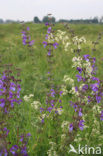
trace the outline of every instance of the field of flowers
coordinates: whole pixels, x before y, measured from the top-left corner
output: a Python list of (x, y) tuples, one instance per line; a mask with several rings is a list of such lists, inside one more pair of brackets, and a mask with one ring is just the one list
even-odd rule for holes
[[(24, 23), (22, 24), (5, 24), (0, 25), (0, 156), (74, 156), (79, 154), (82, 155), (102, 155), (103, 135), (103, 60), (103, 25), (76, 25), (58, 24), (54, 25), (49, 23), (43, 24)], [(79, 153), (70, 151), (74, 146), (76, 150), (80, 145), (86, 148)], [(95, 147), (95, 150), (88, 148), (89, 147)]]

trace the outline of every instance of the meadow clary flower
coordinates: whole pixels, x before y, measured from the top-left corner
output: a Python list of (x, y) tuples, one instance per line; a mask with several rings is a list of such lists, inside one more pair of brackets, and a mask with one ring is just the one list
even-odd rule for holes
[(84, 91), (88, 90), (88, 85), (86, 83), (84, 86), (83, 84), (82, 90)]
[(73, 130), (73, 126), (72, 122), (69, 126), (69, 132), (72, 132)]
[(34, 40), (33, 40), (29, 42), (29, 46), (32, 46), (34, 44)]
[(48, 43), (45, 41), (43, 41), (44, 49), (46, 47)]
[(85, 55), (83, 56), (86, 61), (90, 61), (89, 60), (90, 55)]
[(53, 47), (56, 49), (59, 44), (56, 42), (54, 44), (53, 42)]
[(45, 26), (48, 26), (50, 24), (47, 22), (46, 21)]
[(80, 107), (79, 112), (79, 114), (77, 115), (82, 116), (82, 109)]
[(93, 84), (90, 85), (92, 90), (95, 92), (99, 91), (98, 90), (99, 84), (97, 83)]
[(77, 69), (81, 75), (82, 72), (82, 68), (78, 67), (77, 68)]
[(96, 94), (96, 99), (97, 103), (100, 103), (101, 101), (101, 97), (97, 95)]
[(1, 98), (0, 101), (0, 106), (2, 109), (5, 105), (5, 99)]
[(84, 121), (85, 120), (80, 120), (79, 123), (79, 129), (82, 130), (84, 129), (84, 123), (83, 125)]
[(77, 74), (78, 75), (76, 75), (78, 83), (80, 81), (82, 81), (82, 76)]
[(52, 29), (50, 26), (47, 31), (48, 34), (50, 34)]
[(31, 28), (27, 27), (27, 31), (31, 30), (29, 29)]

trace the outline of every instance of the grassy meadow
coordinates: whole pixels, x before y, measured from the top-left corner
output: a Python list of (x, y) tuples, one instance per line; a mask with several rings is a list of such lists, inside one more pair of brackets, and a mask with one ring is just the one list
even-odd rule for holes
[[(13, 145), (15, 141), (15, 137), (17, 134), (18, 127), (20, 133), (31, 133), (31, 137), (28, 144), (28, 150), (30, 156), (47, 156), (47, 152), (50, 147), (49, 140), (50, 139), (54, 142), (56, 134), (55, 129), (55, 121), (50, 120), (46, 119), (44, 124), (37, 125), (38, 119), (40, 115), (40, 111), (35, 110), (31, 106), (32, 101), (39, 101), (43, 107), (45, 105), (46, 95), (48, 88), (47, 72), (48, 72), (47, 54), (47, 50), (43, 46), (42, 42), (44, 41), (47, 30), (46, 26), (42, 24), (25, 23), (30, 27), (30, 32), (31, 38), (35, 40), (35, 44), (33, 46), (33, 55), (31, 55), (27, 47), (22, 44), (22, 36), (21, 38), (22, 24), (4, 24), (0, 25), (0, 55), (2, 60), (0, 69), (1, 73), (4, 69), (3, 64), (13, 64), (13, 67), (17, 67), (21, 69), (20, 80), (21, 78), (21, 96), (22, 102), (20, 105), (16, 105), (14, 109), (11, 113), (13, 117), (9, 119), (10, 127), (10, 132), (8, 136), (8, 140), (10, 140)], [(96, 51), (92, 52), (92, 41), (96, 41), (99, 32), (103, 32), (103, 25), (93, 25), (89, 24), (87, 25), (81, 24), (73, 25), (69, 25), (74, 31), (76, 35), (80, 37), (84, 36), (87, 41), (87, 44), (83, 46), (81, 54), (89, 54), (94, 57), (96, 57), (96, 65), (98, 69), (97, 74), (100, 79), (103, 79), (103, 36), (96, 48)], [(68, 51), (64, 51), (64, 49), (60, 43), (58, 47), (54, 52), (54, 62), (53, 66), (54, 82), (57, 85), (62, 85), (63, 81), (64, 75), (68, 75), (75, 80), (75, 83), (78, 83), (75, 76), (77, 73), (76, 69), (72, 68), (72, 59), (75, 55), (71, 52), (71, 48), (68, 48)], [(62, 98), (63, 113), (58, 122), (62, 123), (64, 121), (72, 121), (72, 116), (74, 112), (73, 108), (70, 106), (69, 102), (73, 97), (73, 95), (66, 94)], [(82, 139), (80, 142), (83, 145), (90, 143), (90, 145), (95, 146), (101, 144), (103, 145), (103, 138), (101, 143), (98, 138), (98, 135), (94, 136), (88, 136), (87, 141), (85, 138), (85, 134), (88, 130), (88, 134), (90, 132), (92, 127), (89, 125), (89, 121), (93, 121), (90, 113), (88, 117), (88, 121), (89, 129), (83, 131), (77, 130)], [(60, 30), (65, 31), (69, 34), (65, 27), (61, 24), (57, 24), (52, 28), (56, 31), (60, 29)], [(31, 94), (35, 95), (28, 101), (28, 102), (24, 100), (23, 96)], [(69, 154), (67, 153), (63, 156), (73, 156), (77, 155), (72, 153)], [(61, 126), (58, 130), (59, 137), (62, 133)], [(71, 143), (77, 148), (79, 143)], [(56, 143), (59, 144), (60, 142), (60, 137)], [(101, 135), (103, 135), (103, 128), (101, 131)], [(69, 144), (68, 149), (69, 151)]]

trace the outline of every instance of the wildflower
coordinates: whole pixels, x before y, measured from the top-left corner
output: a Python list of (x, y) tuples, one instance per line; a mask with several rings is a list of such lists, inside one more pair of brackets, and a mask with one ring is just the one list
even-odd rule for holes
[(101, 112), (100, 118), (103, 122), (103, 109)]
[(29, 101), (30, 98), (26, 95), (23, 97), (25, 101)]
[(69, 125), (69, 122), (67, 121), (63, 121), (61, 127), (61, 128), (65, 129), (64, 128)]
[(98, 91), (98, 85), (100, 84), (96, 83), (95, 84), (91, 84), (91, 88), (94, 92)]
[(79, 123), (79, 129), (82, 130), (83, 130), (84, 126), (83, 122), (84, 124), (84, 120), (80, 120)]
[(50, 26), (47, 31), (48, 34), (50, 34), (52, 29)]
[(45, 26), (48, 26), (50, 24), (47, 22), (46, 21)]
[(1, 98), (3, 99), (0, 99), (0, 103), (1, 101), (0, 106), (1, 107), (3, 108), (5, 105), (5, 99)]
[(61, 108), (57, 108), (55, 112), (59, 114), (60, 116), (63, 112), (63, 109)]
[(54, 44), (53, 42), (53, 47), (56, 49), (59, 44), (56, 42)]
[(73, 126), (72, 122), (69, 126), (69, 131), (72, 132), (73, 130)]
[(78, 82), (81, 81), (82, 81), (82, 76), (80, 75), (76, 75)]
[(47, 45), (47, 42), (45, 41), (43, 41), (44, 47), (44, 49)]
[(47, 33), (45, 39), (47, 40), (48, 39), (48, 35)]
[(31, 103), (31, 107), (37, 110), (39, 108), (41, 104), (39, 101), (34, 101)]
[(31, 47), (34, 43), (34, 40), (33, 40), (29, 42), (29, 44)]
[(101, 101), (101, 97), (97, 95), (96, 94), (96, 99), (97, 103), (100, 103)]
[(51, 50), (49, 50), (47, 54), (49, 56), (51, 56)]
[(27, 27), (27, 31), (31, 30), (29, 29), (31, 28)]
[(17, 145), (14, 145), (10, 148), (10, 151), (14, 156), (16, 152), (19, 148)]
[(94, 81), (97, 81), (99, 83), (100, 82), (99, 78), (94, 77), (90, 78)]
[(84, 91), (88, 90), (88, 85), (86, 83), (84, 86), (83, 84), (82, 90)]
[(89, 60), (90, 55), (85, 55), (83, 56), (86, 61), (90, 61)]
[(77, 115), (82, 116), (82, 109), (80, 107), (79, 112), (79, 114)]
[(82, 72), (82, 68), (78, 67), (77, 68), (77, 69), (81, 75)]
[(55, 93), (56, 94), (54, 89), (51, 89), (51, 96), (54, 97), (55, 97)]

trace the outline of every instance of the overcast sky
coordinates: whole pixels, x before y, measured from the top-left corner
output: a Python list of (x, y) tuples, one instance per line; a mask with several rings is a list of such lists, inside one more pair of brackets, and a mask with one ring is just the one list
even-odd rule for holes
[(92, 17), (97, 16), (101, 17), (103, 14), (103, 0), (0, 0), (0, 18), (6, 19), (23, 20), (27, 21), (28, 20), (33, 20), (34, 15), (35, 16), (37, 16), (41, 19), (43, 19), (41, 18), (49, 13), (52, 13), (56, 18), (57, 19), (67, 19), (88, 18)]

